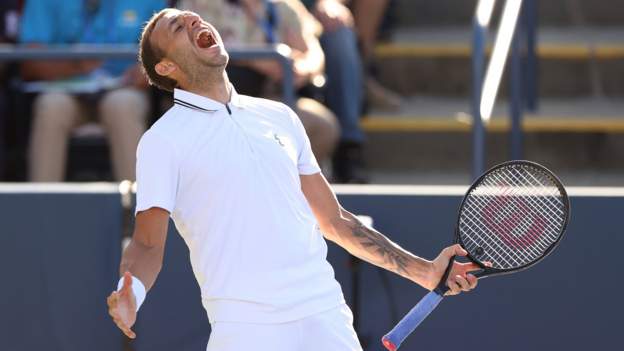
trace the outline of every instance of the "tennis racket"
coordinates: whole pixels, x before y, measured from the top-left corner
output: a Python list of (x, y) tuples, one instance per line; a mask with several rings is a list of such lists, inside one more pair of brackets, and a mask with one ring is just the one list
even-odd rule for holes
[[(482, 268), (475, 273), (476, 278), (517, 272), (528, 268), (543, 259), (557, 246), (564, 234), (568, 222), (570, 209), (568, 196), (560, 180), (548, 169), (536, 163), (525, 161), (510, 161), (493, 167), (478, 178), (467, 191), (460, 206), (454, 241), (460, 244), (468, 253), (467, 257)], [(408, 335), (435, 309), (449, 289), (445, 284), (455, 257), (452, 257), (446, 270), (438, 286), (424, 297), (419, 302), (391, 331), (382, 338), (383, 345), (390, 351), (397, 350)]]

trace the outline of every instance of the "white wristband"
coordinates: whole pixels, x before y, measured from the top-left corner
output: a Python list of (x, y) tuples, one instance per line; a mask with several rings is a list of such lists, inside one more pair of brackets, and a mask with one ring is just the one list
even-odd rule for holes
[[(136, 310), (137, 312), (144, 301), (146, 296), (146, 290), (142, 282), (136, 277), (132, 276), (132, 284), (131, 288), (135, 297), (136, 301)], [(124, 277), (121, 277), (118, 283), (117, 291), (121, 290), (123, 286)]]

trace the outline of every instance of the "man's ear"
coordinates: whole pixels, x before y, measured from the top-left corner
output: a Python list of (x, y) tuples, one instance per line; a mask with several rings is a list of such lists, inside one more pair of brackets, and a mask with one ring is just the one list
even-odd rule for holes
[(159, 75), (164, 76), (168, 76), (172, 73), (177, 69), (177, 67), (173, 62), (166, 60), (161, 60), (160, 62), (155, 65), (155, 70)]

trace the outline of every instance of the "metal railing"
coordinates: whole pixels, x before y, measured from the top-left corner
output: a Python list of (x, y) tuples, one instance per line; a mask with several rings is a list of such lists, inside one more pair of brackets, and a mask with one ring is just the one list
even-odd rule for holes
[[(95, 45), (79, 44), (72, 45), (37, 47), (29, 47), (18, 45), (0, 45), (0, 61), (42, 60), (81, 59), (137, 59), (138, 45)], [(289, 56), (290, 49), (282, 44), (277, 45), (227, 48), (231, 60), (273, 59), (281, 64), (283, 71), (282, 87), (283, 101), (294, 109), (295, 101), (295, 94), (294, 79), (292, 69), (292, 60)]]
[(486, 148), (485, 143), (485, 125), (489, 122), (499, 89), (506, 63), (510, 56), (509, 87), (509, 102), (511, 121), (511, 132), (510, 155), (511, 159), (521, 159), (523, 146), (522, 125), (522, 114), (525, 107), (534, 111), (537, 107), (536, 82), (536, 69), (537, 61), (535, 53), (536, 19), (536, 7), (535, 0), (506, 0), (488, 66), (484, 76), (484, 69), (488, 29), (496, 1), (492, 0), (479, 0), (473, 20), (472, 57), (472, 81), (471, 110), (473, 118), (473, 178), (478, 177), (485, 169)]

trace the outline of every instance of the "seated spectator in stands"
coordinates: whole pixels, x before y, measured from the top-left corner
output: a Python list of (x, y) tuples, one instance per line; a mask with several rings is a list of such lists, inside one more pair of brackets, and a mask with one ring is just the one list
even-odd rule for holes
[[(321, 29), (318, 23), (297, 0), (276, 0), (272, 1), (256, 0), (182, 0), (177, 3), (179, 8), (196, 12), (219, 30), (226, 46), (236, 46), (284, 43), (292, 49), (293, 71), (296, 88), (301, 88), (309, 84), (318, 76), (322, 76), (324, 68), (324, 56), (318, 40)], [(299, 97), (296, 108), (309, 137), (314, 154), (319, 161), (325, 160), (331, 155), (339, 136), (339, 126), (333, 113), (319, 102), (312, 99)], [(282, 69), (278, 62), (273, 60), (250, 60), (243, 62), (232, 62), (227, 69), (230, 79), (240, 93), (277, 98), (273, 88), (281, 81)]]
[(20, 0), (3, 0), (0, 3), (0, 43), (15, 43), (18, 34), (20, 13)]
[[(19, 20), (20, 0), (3, 0), (0, 4), (0, 44), (7, 43), (15, 43), (17, 37), (19, 25)], [(7, 118), (10, 113), (7, 98), (7, 88), (9, 84), (10, 74), (10, 64), (0, 61), (0, 175), (4, 176), (6, 142), (5, 127), (7, 123)]]
[(339, 183), (366, 183), (368, 179), (364, 168), (362, 150), (365, 141), (365, 137), (360, 125), (363, 103), (363, 72), (361, 60), (357, 45), (357, 39), (353, 27), (353, 19), (349, 10), (339, 0), (302, 0), (323, 26), (323, 34), (320, 39), (321, 45), (326, 57), (326, 66), (327, 80), (325, 93), (327, 106), (337, 115), (342, 131), (339, 145), (333, 157), (333, 168), (334, 172), (332, 180)]
[[(33, 107), (33, 121), (30, 140), (29, 161), (29, 180), (55, 182), (64, 180), (67, 154), (67, 143), (73, 129), (96, 117), (106, 131), (110, 144), (113, 172), (117, 180), (135, 180), (135, 154), (138, 141), (145, 129), (149, 103), (146, 91), (147, 82), (135, 60), (76, 60), (72, 61), (34, 61), (24, 62), (21, 68), (25, 91), (41, 93), (35, 99)], [(115, 0), (25, 0), (19, 41), (24, 44), (40, 46), (66, 44), (133, 44), (138, 42), (143, 25), (153, 13), (166, 6), (165, 0), (135, 0), (131, 1)]]
[(387, 11), (390, 0), (352, 0), (350, 6), (353, 12), (355, 29), (357, 33), (360, 45), (360, 49), (365, 67), (366, 79), (366, 96), (368, 104), (372, 107), (396, 109), (400, 108), (403, 99), (396, 93), (381, 85), (373, 75), (374, 67), (374, 48), (377, 42), (382, 23)]

